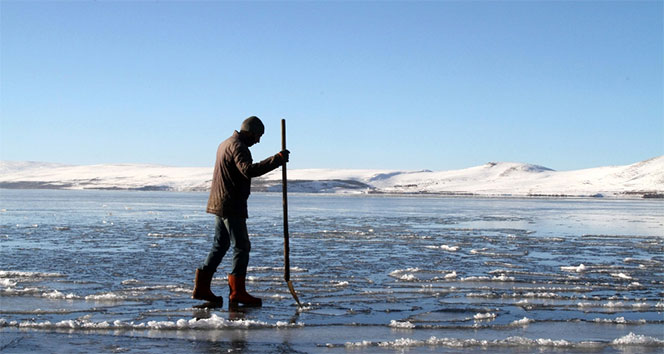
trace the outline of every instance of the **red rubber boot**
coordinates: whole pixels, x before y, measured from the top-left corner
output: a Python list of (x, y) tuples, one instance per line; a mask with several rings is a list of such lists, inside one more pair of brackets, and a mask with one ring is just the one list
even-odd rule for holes
[(247, 293), (245, 286), (245, 276), (237, 276), (229, 273), (228, 278), (230, 290), (229, 301), (230, 306), (236, 306), (240, 304), (251, 307), (262, 307), (262, 299), (254, 297)]

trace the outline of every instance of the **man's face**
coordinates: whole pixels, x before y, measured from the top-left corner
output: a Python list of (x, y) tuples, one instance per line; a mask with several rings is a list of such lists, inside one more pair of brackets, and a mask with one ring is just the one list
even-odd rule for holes
[(251, 142), (250, 142), (249, 146), (252, 146), (260, 142), (260, 140), (262, 136), (262, 133), (261, 135), (257, 135), (253, 133), (249, 132), (248, 131), (248, 135), (249, 137)]

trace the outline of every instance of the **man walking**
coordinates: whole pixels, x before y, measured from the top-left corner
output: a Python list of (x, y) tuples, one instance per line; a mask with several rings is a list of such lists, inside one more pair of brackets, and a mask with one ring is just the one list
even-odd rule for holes
[(248, 217), (247, 200), (250, 194), (251, 178), (263, 175), (279, 167), (289, 159), (289, 151), (285, 150), (258, 163), (253, 163), (249, 148), (259, 142), (264, 132), (264, 125), (258, 117), (252, 116), (243, 121), (240, 131), (235, 131), (233, 135), (220, 144), (217, 151), (210, 194), (207, 206), (207, 212), (215, 215), (215, 236), (212, 247), (205, 261), (196, 271), (194, 288), (192, 298), (222, 304), (222, 297), (214, 295), (209, 287), (214, 273), (231, 245), (233, 246), (233, 255), (232, 270), (228, 277), (230, 292), (229, 299), (230, 305), (243, 304), (247, 306), (262, 306), (262, 300), (248, 294), (245, 288), (245, 280), (251, 245), (248, 234), (246, 223)]

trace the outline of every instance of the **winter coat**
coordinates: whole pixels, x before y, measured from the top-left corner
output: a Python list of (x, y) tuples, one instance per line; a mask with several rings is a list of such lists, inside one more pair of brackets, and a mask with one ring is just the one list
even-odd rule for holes
[(246, 138), (236, 130), (233, 135), (218, 146), (210, 193), (206, 212), (223, 217), (234, 216), (248, 218), (247, 201), (250, 194), (251, 178), (263, 175), (281, 166), (284, 161), (279, 153), (258, 163), (253, 163), (252, 157), (247, 144)]

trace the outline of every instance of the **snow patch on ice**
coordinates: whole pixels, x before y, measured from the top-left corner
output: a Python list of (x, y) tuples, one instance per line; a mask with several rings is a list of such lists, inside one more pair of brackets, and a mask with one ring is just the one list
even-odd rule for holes
[(103, 294), (96, 294), (85, 296), (84, 299), (90, 301), (108, 301), (112, 302), (117, 301), (122, 301), (127, 300), (126, 296), (119, 295), (115, 293), (105, 293)]
[(109, 329), (116, 330), (120, 329), (131, 330), (182, 330), (199, 329), (201, 330), (235, 328), (295, 328), (304, 326), (303, 322), (293, 323), (279, 321), (273, 324), (256, 320), (227, 320), (215, 314), (209, 318), (201, 319), (179, 319), (175, 321), (151, 321), (139, 323), (132, 322), (126, 322), (118, 320), (111, 322), (106, 321), (100, 322), (94, 322), (86, 318), (66, 320), (54, 323), (47, 321), (42, 322), (28, 321), (19, 322), (0, 319), (0, 328), (5, 327), (30, 328), (33, 329)]
[(447, 279), (453, 279), (457, 278), (457, 274), (456, 271), (452, 271), (452, 272), (445, 275), (444, 278)]
[(67, 300), (74, 299), (79, 299), (80, 297), (72, 293), (66, 294), (63, 293), (57, 290), (52, 290), (54, 291), (42, 293), (44, 294), (40, 295), (45, 298), (56, 299), (69, 299)]
[[(390, 341), (375, 342), (366, 340), (355, 342), (346, 342), (344, 346), (347, 348), (362, 348), (375, 347), (401, 349), (426, 346), (434, 347), (439, 346), (454, 348), (469, 348), (478, 347), (483, 349), (495, 347), (505, 348), (526, 347), (543, 347), (588, 350), (599, 350), (609, 345), (620, 346), (662, 346), (664, 341), (651, 337), (631, 333), (623, 337), (614, 340), (609, 343), (605, 342), (584, 341), (580, 342), (574, 342), (563, 339), (559, 339), (543, 338), (533, 339), (517, 336), (512, 336), (505, 339), (487, 340), (448, 338), (438, 338), (433, 336), (425, 340), (421, 340), (409, 338), (401, 338)], [(336, 347), (336, 345), (327, 343), (327, 347)]]
[(660, 346), (664, 345), (664, 340), (659, 339), (643, 335), (638, 335), (631, 332), (624, 337), (618, 338), (611, 342), (614, 345), (649, 345), (649, 346), (653, 345)]
[(331, 281), (331, 282), (334, 287), (345, 287), (349, 286), (349, 282), (347, 281)]
[(510, 282), (515, 281), (515, 277), (510, 277), (503, 274), (503, 275), (491, 277), (485, 276), (473, 276), (462, 278), (461, 277), (460, 281), (465, 282)]
[(0, 279), (0, 286), (7, 288), (9, 288), (13, 287), (17, 285), (17, 282), (10, 279)]
[(416, 267), (414, 268), (410, 267), (412, 268), (401, 269), (395, 270), (389, 273), (389, 276), (393, 277), (399, 280), (406, 281), (413, 281), (417, 279), (413, 273), (421, 271), (420, 270), (420, 269)]
[(587, 270), (587, 267), (583, 264), (578, 265), (580, 266), (562, 266), (561, 269), (563, 271), (571, 272), (575, 272), (579, 273)]
[(454, 252), (458, 251), (460, 247), (458, 246), (451, 246), (445, 245), (442, 245), (438, 246), (425, 246), (426, 248), (431, 249), (438, 249), (450, 252)]
[(400, 322), (395, 320), (391, 320), (389, 326), (395, 328), (407, 329), (411, 329), (415, 328), (415, 325), (412, 323), (408, 321), (406, 321)]
[(634, 279), (632, 277), (624, 273), (611, 273), (611, 276), (616, 278), (628, 280)]
[(492, 281), (508, 282), (515, 281), (515, 278), (513, 277), (507, 276), (504, 274), (501, 275), (492, 277)]
[(526, 326), (531, 323), (535, 321), (531, 319), (526, 317), (521, 318), (523, 319), (513, 321), (510, 325), (513, 326)]
[(498, 316), (494, 313), (476, 313), (478, 314), (474, 315), (473, 319), (477, 321), (489, 320), (493, 320)]
[[(279, 271), (283, 271), (283, 265), (282, 267), (278, 267), (256, 266), (251, 266), (247, 268), (248, 272), (250, 272)], [(297, 266), (293, 266), (289, 269), (291, 273), (296, 272), (308, 272), (308, 270)]]
[(644, 319), (642, 319), (633, 321), (629, 321), (625, 319), (625, 317), (620, 316), (622, 317), (617, 317), (614, 319), (599, 318), (595, 318), (593, 321), (597, 323), (601, 323), (618, 324), (622, 325), (627, 324), (645, 324), (648, 322)]
[(0, 278), (48, 278), (65, 277), (65, 275), (58, 273), (31, 272), (15, 271), (0, 271)]

